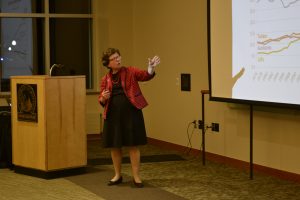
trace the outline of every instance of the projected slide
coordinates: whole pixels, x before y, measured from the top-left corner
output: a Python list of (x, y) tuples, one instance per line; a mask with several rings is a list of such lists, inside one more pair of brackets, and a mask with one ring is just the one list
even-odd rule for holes
[(300, 104), (300, 10), (300, 0), (232, 0), (232, 78), (239, 73), (239, 78), (235, 83), (232, 89), (232, 98), (241, 99), (292, 104)]

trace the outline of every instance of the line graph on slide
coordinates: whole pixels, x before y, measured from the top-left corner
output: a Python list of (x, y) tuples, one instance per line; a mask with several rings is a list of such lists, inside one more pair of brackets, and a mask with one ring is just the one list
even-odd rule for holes
[(264, 101), (268, 101), (299, 104), (300, 100), (300, 93), (294, 91), (299, 91), (300, 82), (300, 0), (231, 0), (232, 4), (232, 77), (240, 75), (236, 83), (232, 88), (232, 97), (239, 99), (246, 99)]
[(252, 51), (255, 55), (255, 57), (252, 61), (252, 66), (255, 71), (253, 74), (253, 79), (259, 80), (260, 74), (264, 74), (268, 77), (275, 71), (285, 78), (286, 81), (295, 81), (289, 74), (296, 74), (297, 80), (300, 81), (300, 16), (299, 12), (300, 4), (299, 0), (260, 0), (251, 5), (252, 14), (250, 16), (250, 22), (252, 22), (249, 30), (255, 32), (255, 36), (249, 39), (256, 44), (253, 46)]
[[(233, 67), (238, 69), (246, 63), (250, 64), (248, 71), (251, 69), (252, 79), (256, 81), (284, 81), (289, 81), (300, 82), (300, 0), (248, 0), (248, 3), (241, 3), (241, 1), (233, 0), (233, 17), (236, 16), (236, 19), (233, 18)], [(241, 50), (246, 48), (250, 51), (245, 51), (245, 55), (241, 55)], [(240, 20), (237, 16), (242, 16)]]
[[(259, 40), (258, 39), (257, 45), (258, 43), (258, 50), (262, 49), (264, 51), (258, 51), (257, 53), (260, 54), (268, 55), (272, 54), (279, 53), (286, 50), (292, 45), (300, 41), (300, 33), (293, 33), (289, 35), (285, 35), (275, 38), (268, 38), (266, 39), (263, 38), (268, 36), (261, 34), (258, 35), (258, 38), (260, 39), (261, 38), (265, 40)], [(282, 47), (277, 47), (277, 49), (271, 50), (269, 50), (273, 47), (268, 45), (272, 45), (274, 43), (281, 43)], [(265, 52), (263, 49), (268, 49)], [(283, 42), (286, 41), (288, 42)]]

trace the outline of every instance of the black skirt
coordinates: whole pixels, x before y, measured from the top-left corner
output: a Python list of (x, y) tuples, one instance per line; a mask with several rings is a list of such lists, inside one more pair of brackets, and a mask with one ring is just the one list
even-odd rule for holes
[(147, 142), (146, 132), (142, 110), (138, 109), (132, 105), (124, 93), (122, 87), (119, 85), (113, 85), (113, 89), (106, 118), (104, 121), (103, 133), (102, 138), (103, 143), (103, 147), (108, 148), (120, 148), (123, 146), (130, 146), (145, 145)]

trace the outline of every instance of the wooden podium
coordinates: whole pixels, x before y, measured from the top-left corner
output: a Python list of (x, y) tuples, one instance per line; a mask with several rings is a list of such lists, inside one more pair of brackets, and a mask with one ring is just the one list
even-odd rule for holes
[(12, 109), (12, 137), (13, 163), (17, 169), (18, 167), (48, 172), (83, 167), (87, 165), (87, 151), (85, 125), (85, 111), (86, 97), (85, 76), (58, 76), (52, 77), (35, 75), (37, 76), (11, 76), (11, 83)]

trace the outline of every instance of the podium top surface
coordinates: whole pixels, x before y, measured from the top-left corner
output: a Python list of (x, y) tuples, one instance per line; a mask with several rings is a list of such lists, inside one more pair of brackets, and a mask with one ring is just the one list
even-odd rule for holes
[(85, 75), (69, 76), (57, 76), (41, 75), (32, 75), (30, 76), (12, 76), (9, 78), (14, 79), (68, 79), (81, 78), (85, 78)]

